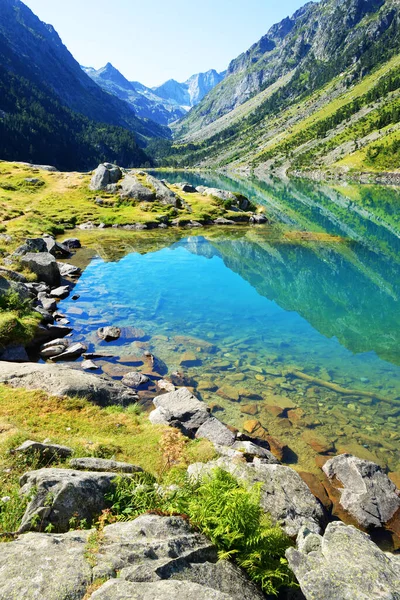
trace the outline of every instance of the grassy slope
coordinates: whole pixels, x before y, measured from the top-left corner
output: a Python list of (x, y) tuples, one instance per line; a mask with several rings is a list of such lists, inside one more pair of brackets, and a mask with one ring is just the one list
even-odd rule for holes
[[(136, 407), (126, 408), (118, 407), (100, 408), (82, 399), (56, 398), (39, 391), (11, 390), (6, 386), (0, 384), (0, 460), (2, 467), (0, 475), (0, 496), (10, 496), (11, 500), (5, 511), (0, 505), (0, 533), (15, 530), (22, 515), (24, 507), (18, 495), (19, 486), (18, 479), (26, 471), (39, 465), (33, 464), (27, 459), (19, 458), (8, 451), (28, 439), (40, 441), (47, 439), (54, 443), (67, 445), (74, 450), (74, 456), (96, 456), (130, 462), (138, 465), (155, 476), (161, 476), (165, 467), (165, 460), (160, 445), (163, 433), (170, 428), (152, 426), (145, 413), (137, 413)], [(207, 440), (185, 441), (185, 448), (179, 466), (183, 469), (192, 462), (207, 461), (214, 457), (214, 449)], [(57, 466), (66, 466), (61, 461)]]
[[(382, 128), (376, 123), (389, 104), (394, 111), (400, 106), (400, 91), (396, 90), (385, 95), (379, 100), (371, 102), (333, 126), (320, 139), (313, 133), (325, 120), (336, 117), (338, 111), (348, 108), (354, 100), (361, 99), (377, 85), (387, 74), (398, 74), (400, 66), (400, 56), (396, 55), (360, 82), (347, 88), (343, 84), (346, 73), (334, 79), (321, 89), (276, 115), (267, 115), (254, 127), (251, 117), (257, 114), (258, 98), (268, 94), (268, 89), (202, 130), (184, 138), (182, 145), (176, 145), (174, 159), (181, 165), (189, 164), (202, 167), (228, 166), (236, 168), (245, 166), (300, 167), (339, 168), (374, 171), (399, 169), (398, 149), (392, 142), (398, 139), (399, 116), (394, 115), (394, 122)], [(386, 152), (378, 152), (374, 150), (377, 145), (386, 146)]]

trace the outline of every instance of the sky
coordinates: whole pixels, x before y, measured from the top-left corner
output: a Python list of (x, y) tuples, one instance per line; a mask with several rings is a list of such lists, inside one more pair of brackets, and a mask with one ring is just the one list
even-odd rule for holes
[(110, 62), (130, 80), (139, 81), (148, 86), (158, 85), (171, 78), (184, 81), (193, 74), (214, 68), (218, 71), (224, 70), (231, 60), (247, 49), (268, 31), (271, 25), (290, 15), (304, 4), (305, 0), (211, 0), (22, 0), (41, 20), (53, 25), (68, 48), (81, 65), (99, 68)]

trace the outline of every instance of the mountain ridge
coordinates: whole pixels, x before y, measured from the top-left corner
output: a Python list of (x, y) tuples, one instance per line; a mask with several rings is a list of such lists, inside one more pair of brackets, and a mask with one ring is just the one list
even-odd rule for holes
[[(277, 168), (286, 171), (293, 167), (302, 169), (313, 167), (349, 169), (356, 168), (384, 169), (399, 165), (397, 131), (399, 120), (397, 72), (398, 66), (390, 61), (400, 53), (400, 2), (396, 0), (323, 0), (319, 3), (309, 2), (290, 17), (271, 27), (265, 36), (229, 64), (226, 77), (181, 121), (172, 125), (175, 141), (167, 162), (178, 166), (246, 168)], [(375, 72), (377, 78), (368, 85), (368, 94), (363, 88), (363, 81)], [(365, 149), (363, 155), (353, 156), (347, 163), (342, 161), (361, 148)], [(346, 91), (357, 88), (356, 101)], [(320, 125), (312, 124), (308, 117), (314, 114)], [(379, 69), (386, 64), (387, 68), (381, 76)], [(374, 160), (373, 153), (381, 154), (379, 160)], [(334, 139), (339, 150), (335, 154)], [(375, 145), (378, 138), (383, 144)], [(347, 102), (343, 107), (340, 98)]]
[(84, 72), (96, 83), (106, 91), (129, 103), (133, 108), (138, 116), (144, 118), (150, 118), (162, 125), (167, 125), (180, 119), (185, 116), (188, 110), (202, 100), (205, 95), (224, 78), (225, 72), (219, 73), (213, 69), (203, 73), (194, 74), (183, 83), (171, 79), (158, 86), (150, 88), (137, 81), (130, 81), (115, 67), (110, 62), (97, 70), (92, 67), (81, 66)]

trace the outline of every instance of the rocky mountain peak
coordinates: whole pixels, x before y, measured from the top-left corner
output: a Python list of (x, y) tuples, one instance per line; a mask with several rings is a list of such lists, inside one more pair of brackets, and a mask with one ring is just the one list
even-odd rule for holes
[(105, 66), (101, 68), (96, 72), (98, 78), (111, 82), (125, 89), (132, 90), (132, 84), (126, 79), (122, 73), (109, 62)]

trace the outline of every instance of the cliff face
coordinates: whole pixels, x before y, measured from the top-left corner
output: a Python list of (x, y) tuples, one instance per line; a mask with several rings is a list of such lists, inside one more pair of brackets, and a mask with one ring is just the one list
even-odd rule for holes
[[(319, 3), (309, 2), (290, 17), (273, 26), (257, 43), (230, 63), (226, 77), (176, 129), (177, 135), (186, 135), (219, 118), (269, 86), (287, 73), (296, 70), (308, 83), (309, 88), (316, 86), (315, 78), (327, 81), (351, 65), (354, 65), (369, 48), (374, 45), (389, 27), (398, 13), (398, 3), (390, 0), (331, 0), (323, 0)], [(322, 72), (326, 72), (322, 78)]]

